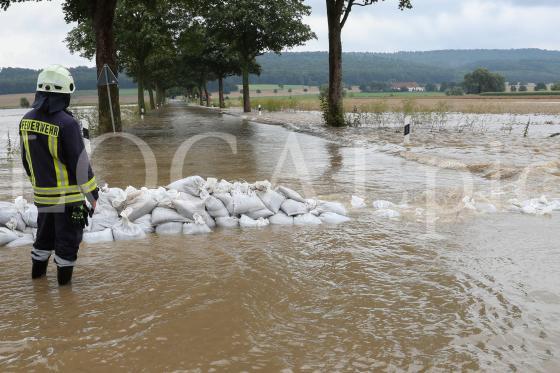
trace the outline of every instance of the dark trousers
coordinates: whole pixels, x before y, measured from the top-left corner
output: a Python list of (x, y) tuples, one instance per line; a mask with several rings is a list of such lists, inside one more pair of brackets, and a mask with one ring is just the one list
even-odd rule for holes
[(56, 264), (62, 267), (75, 265), (76, 258), (83, 235), (83, 229), (74, 225), (71, 221), (71, 206), (66, 206), (64, 209), (57, 212), (45, 212), (39, 207), (38, 220), (38, 229), (32, 253), (32, 258), (36, 260), (43, 261), (47, 260), (54, 249)]

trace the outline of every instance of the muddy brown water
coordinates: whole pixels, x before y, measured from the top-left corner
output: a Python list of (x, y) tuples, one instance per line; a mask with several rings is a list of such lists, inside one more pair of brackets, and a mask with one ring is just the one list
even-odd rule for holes
[[(428, 224), (426, 219), (405, 217), (398, 221), (377, 218), (370, 208), (350, 211), (352, 222), (337, 226), (303, 227), (272, 227), (254, 230), (217, 230), (208, 236), (150, 237), (146, 241), (85, 245), (81, 249), (72, 287), (58, 289), (52, 264), (46, 279), (31, 282), (29, 248), (0, 249), (0, 371), (97, 371), (101, 370), (156, 371), (417, 371), (421, 370), (552, 371), (560, 370), (560, 216), (536, 217), (504, 213), (447, 219)], [(434, 187), (445, 191), (463, 188), (464, 173), (459, 170), (437, 169), (363, 147), (353, 147), (275, 126), (259, 124), (214, 112), (173, 104), (160, 113), (149, 116), (128, 130), (151, 147), (158, 164), (157, 185), (169, 183), (171, 163), (178, 147), (193, 136), (214, 132), (235, 136), (237, 148), (235, 155), (223, 139), (212, 137), (197, 142), (187, 154), (182, 173), (250, 181), (270, 179), (321, 198), (349, 203), (351, 194), (359, 194), (371, 201), (382, 198), (401, 203), (420, 191)], [(143, 155), (127, 140), (111, 138), (94, 149), (93, 162), (98, 178), (114, 186), (145, 185)], [(7, 155), (7, 132), (13, 139), (22, 110), (1, 111), (0, 200), (8, 200), (29, 190), (16, 157)], [(492, 189), (491, 181), (473, 176), (474, 188)]]

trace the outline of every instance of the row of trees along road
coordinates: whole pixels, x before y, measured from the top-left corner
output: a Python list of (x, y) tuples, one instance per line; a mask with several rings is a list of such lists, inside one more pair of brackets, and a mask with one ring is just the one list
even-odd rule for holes
[[(138, 99), (140, 108), (144, 108), (144, 87), (149, 91), (151, 106), (162, 101), (166, 90), (172, 87), (184, 87), (191, 93), (196, 92), (202, 101), (204, 96), (208, 105), (206, 81), (218, 79), (222, 88), (224, 77), (242, 74), (244, 111), (251, 111), (249, 92), (249, 73), (260, 73), (255, 58), (267, 52), (279, 53), (284, 49), (301, 45), (316, 36), (302, 19), (310, 14), (310, 8), (301, 0), (279, 0), (260, 2), (252, 0), (226, 0), (217, 2), (189, 0), (65, 0), (63, 7), (66, 21), (79, 23), (68, 35), (67, 42), (70, 50), (90, 59), (95, 56), (98, 75), (106, 63), (114, 71), (125, 71), (136, 80), (138, 87)], [(329, 126), (344, 126), (342, 76), (342, 30), (354, 8), (368, 6), (384, 0), (326, 0), (329, 35), (329, 73), (328, 108), (325, 118)], [(99, 103), (99, 131), (103, 133), (111, 130), (108, 102), (104, 86), (98, 89)], [(121, 130), (118, 87), (113, 84), (110, 89), (117, 130)], [(32, 0), (0, 0), (0, 7), (6, 10), (12, 2), (23, 2)], [(410, 0), (397, 0), (400, 10), (413, 7)], [(220, 92), (220, 104), (223, 105), (223, 91)]]

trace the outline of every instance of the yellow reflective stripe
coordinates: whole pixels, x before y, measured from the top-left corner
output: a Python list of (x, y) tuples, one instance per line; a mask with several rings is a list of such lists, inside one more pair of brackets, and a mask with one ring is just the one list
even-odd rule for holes
[(31, 181), (32, 185), (35, 185), (35, 178), (33, 168), (32, 160), (30, 152), (29, 144), (28, 133), (27, 131), (22, 131), (21, 135), (23, 138), (24, 145), (26, 153), (26, 158), (31, 175)]
[(81, 185), (80, 187), (83, 193), (88, 193), (92, 191), (97, 188), (97, 185), (95, 177), (94, 177), (91, 179), (86, 183)]
[(57, 159), (57, 141), (56, 143), (57, 138), (53, 137), (49, 137), (48, 141), (49, 151), (53, 159), (53, 163), (56, 177), (57, 181), (57, 186), (60, 186), (61, 174), (62, 174), (59, 166), (59, 162)]
[(70, 195), (55, 197), (34, 196), (34, 202), (39, 204), (46, 205), (56, 205), (84, 201), (84, 196), (81, 194), (76, 194), (74, 195)]
[(76, 185), (71, 185), (73, 186), (53, 187), (38, 187), (34, 186), (33, 189), (36, 194), (45, 195), (53, 195), (70, 194), (74, 194), (79, 193), (81, 192), (80, 188)]

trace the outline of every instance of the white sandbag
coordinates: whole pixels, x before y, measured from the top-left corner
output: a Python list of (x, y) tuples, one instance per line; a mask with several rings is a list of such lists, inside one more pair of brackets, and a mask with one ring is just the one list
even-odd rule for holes
[(130, 222), (128, 218), (125, 210), (121, 215), (122, 217), (120, 221), (112, 227), (113, 236), (116, 241), (127, 240), (138, 240), (146, 238), (146, 234), (139, 225), (134, 223)]
[(215, 185), (214, 186), (212, 192), (213, 193), (230, 193), (233, 188), (233, 184), (223, 179)]
[(38, 211), (37, 207), (33, 204), (29, 204), (23, 214), (21, 214), (23, 220), (28, 227), (37, 228)]
[(492, 204), (488, 203), (475, 203), (475, 206), (476, 210), (483, 213), (492, 214), (497, 212), (497, 208)]
[(255, 219), (257, 220), (253, 219), (243, 214), (239, 220), (239, 223), (240, 227), (245, 228), (258, 228), (267, 226), (270, 224), (268, 220), (268, 219), (263, 218)]
[(338, 224), (347, 222), (351, 220), (351, 219), (346, 216), (338, 214), (331, 212), (323, 212), (319, 217), (319, 218), (323, 223), (328, 224)]
[(271, 225), (293, 225), (294, 223), (294, 218), (290, 216), (289, 216), (282, 212), (279, 212), (269, 218), (268, 219)]
[(253, 219), (266, 218), (270, 217), (271, 216), (275, 214), (267, 208), (263, 208), (263, 209), (255, 211), (251, 211), (246, 213), (247, 216)]
[(322, 213), (327, 212), (331, 212), (340, 215), (346, 216), (347, 214), (346, 208), (340, 203), (338, 202), (322, 201), (318, 201), (316, 209), (322, 212)]
[(154, 227), (151, 222), (151, 214), (147, 214), (135, 220), (134, 223), (140, 226), (145, 233), (153, 233), (154, 231)]
[(360, 197), (356, 196), (353, 195), (351, 199), (351, 205), (352, 207), (357, 209), (360, 208), (364, 208), (367, 206), (364, 199)]
[(113, 241), (113, 233), (111, 228), (107, 228), (101, 231), (91, 232), (84, 232), (83, 237), (83, 241), (89, 244), (92, 244), (105, 242), (109, 242)]
[(217, 193), (214, 193), (214, 197), (220, 200), (224, 205), (228, 211), (229, 215), (234, 215), (233, 197), (232, 197), (231, 193), (227, 192), (221, 192)]
[(167, 188), (169, 189), (178, 190), (176, 191), (187, 193), (193, 196), (199, 196), (202, 189), (204, 189), (205, 181), (202, 177), (198, 176), (189, 176), (189, 177), (176, 181), (168, 185)]
[(379, 209), (374, 212), (375, 217), (376, 216), (382, 218), (394, 219), (398, 219), (400, 217), (400, 213), (398, 211), (390, 209)]
[(34, 244), (34, 240), (32, 235), (30, 234), (22, 234), (21, 236), (5, 245), (6, 248), (12, 248), (24, 246), (31, 246)]
[(176, 190), (168, 190), (162, 187), (157, 188), (159, 189), (154, 189), (150, 190), (151, 196), (157, 201), (157, 206), (162, 207), (173, 208), (173, 200), (177, 199), (179, 192)]
[(305, 203), (305, 199), (297, 192), (289, 188), (282, 186), (277, 186), (276, 191), (284, 195), (286, 198), (294, 200), (298, 202)]
[(250, 184), (246, 182), (234, 182), (231, 189), (230, 193), (238, 192), (239, 193), (246, 194), (253, 190), (253, 185)]
[(322, 223), (321, 219), (320, 219), (314, 215), (309, 213), (308, 213), (294, 217), (294, 225), (318, 225), (322, 224)]
[(373, 208), (380, 210), (383, 209), (393, 209), (397, 206), (395, 204), (389, 201), (383, 200), (377, 200), (373, 202)]
[(18, 211), (13, 203), (0, 201), (0, 225), (5, 226), (13, 218), (18, 215)]
[(211, 232), (211, 230), (200, 215), (196, 214), (194, 216), (194, 222), (192, 223), (185, 223), (182, 227), (182, 233), (188, 235), (206, 234)]
[(228, 217), (230, 214), (228, 210), (224, 204), (221, 200), (211, 195), (206, 197), (205, 202), (206, 209), (210, 216), (214, 218), (223, 217)]
[(233, 203), (233, 215), (240, 215), (262, 210), (266, 209), (266, 207), (258, 196), (252, 191), (245, 193), (237, 191), (232, 191)]
[(106, 200), (114, 208), (118, 210), (118, 211), (122, 211), (125, 207), (126, 202), (127, 200), (127, 196), (125, 191), (119, 188), (108, 188), (104, 190), (106, 191), (100, 193), (100, 204), (103, 204)]
[(0, 229), (0, 247), (5, 245), (17, 239), (18, 239), (18, 235), (13, 231), (9, 229), (3, 227), (1, 228)]
[(306, 204), (301, 202), (296, 201), (292, 199), (287, 199), (282, 203), (281, 208), (281, 210), (289, 216), (293, 216), (298, 215), (305, 214), (308, 212), (308, 208)]
[(184, 223), (180, 222), (169, 222), (157, 226), (155, 230), (156, 233), (162, 235), (178, 235), (182, 233)]
[(127, 196), (126, 209), (130, 211), (128, 215), (129, 220), (132, 222), (141, 217), (148, 214), (151, 214), (154, 209), (159, 203), (152, 197), (151, 193), (147, 190), (141, 190), (133, 192), (128, 191)]
[(110, 228), (114, 225), (119, 221), (119, 216), (117, 211), (112, 205), (104, 204), (98, 204), (95, 209), (94, 214), (89, 220), (89, 231), (94, 232), (102, 231), (106, 229), (106, 228)]
[(260, 190), (256, 192), (257, 195), (261, 200), (268, 210), (272, 211), (275, 215), (279, 211), (282, 204), (286, 199), (284, 195), (275, 191), (271, 189), (267, 189), (263, 191)]
[(181, 198), (174, 201), (174, 205), (178, 213), (184, 217), (190, 220), (194, 220), (194, 214), (200, 215), (204, 220), (207, 225), (211, 228), (215, 228), (215, 222), (211, 216), (207, 213), (205, 206), (205, 202), (199, 198), (186, 194), (184, 194), (179, 197)]
[(178, 222), (185, 223), (188, 219), (181, 215), (175, 210), (171, 208), (163, 207), (157, 207), (152, 211), (151, 218), (151, 223), (154, 227), (165, 223), (172, 222)]
[(239, 226), (239, 219), (236, 217), (219, 217), (214, 220), (216, 220), (216, 224), (218, 227), (227, 228), (235, 228)]

